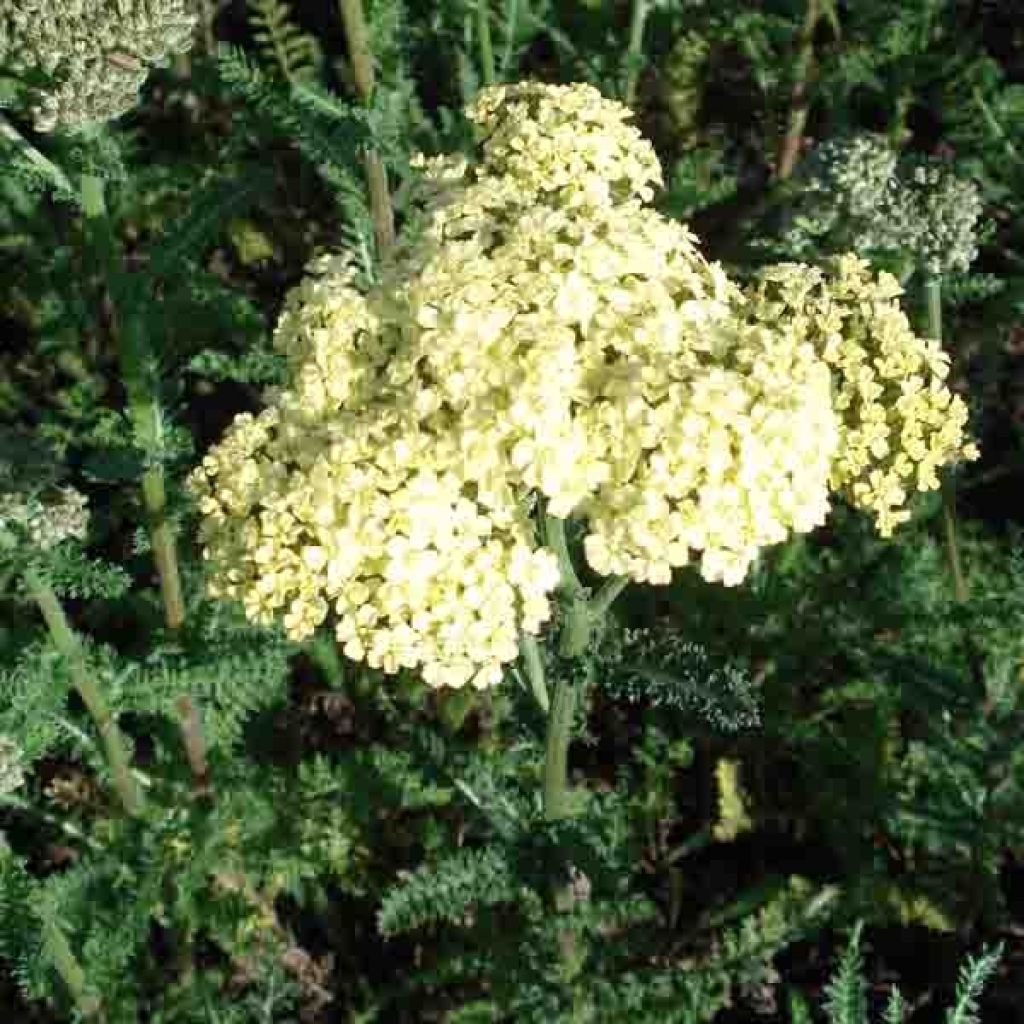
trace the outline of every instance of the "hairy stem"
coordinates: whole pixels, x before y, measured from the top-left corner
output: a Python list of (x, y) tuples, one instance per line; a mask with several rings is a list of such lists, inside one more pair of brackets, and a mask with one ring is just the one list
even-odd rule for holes
[(626, 72), (623, 96), (625, 104), (631, 107), (635, 101), (639, 74), (643, 59), (643, 45), (645, 29), (651, 6), (650, 0), (633, 0), (629, 41), (625, 59), (626, 63)]
[(573, 683), (561, 675), (555, 682), (549, 710), (545, 749), (543, 784), (543, 805), (544, 815), (547, 820), (557, 820), (566, 816), (569, 810), (568, 757), (576, 697)]
[[(159, 457), (164, 443), (164, 422), (162, 409), (151, 371), (153, 361), (146, 339), (134, 318), (122, 315), (119, 323), (112, 323), (136, 444), (151, 457)], [(173, 630), (180, 628), (185, 621), (185, 607), (173, 528), (166, 514), (166, 490), (163, 466), (158, 463), (144, 471), (141, 491), (160, 589), (166, 626)], [(90, 229), (97, 253), (110, 281), (120, 268), (106, 209), (103, 180), (94, 175), (85, 174), (81, 183), (82, 210)]]
[(562, 590), (572, 597), (586, 596), (586, 592), (576, 572), (569, 549), (566, 531), (566, 520), (545, 512), (543, 516), (543, 536), (546, 544), (554, 553), (558, 559)]
[(524, 633), (521, 638), (520, 645), (521, 654), (527, 678), (533, 695), (542, 711), (547, 715), (550, 710), (550, 699), (547, 688), (544, 668), (540, 652), (539, 644), (533, 635)]
[[(338, 0), (356, 89), (363, 104), (369, 106), (372, 101), (375, 84), (375, 70), (362, 0)], [(389, 254), (395, 243), (395, 222), (386, 169), (379, 153), (373, 149), (368, 149), (364, 158), (366, 176), (378, 256), (382, 259)]]
[(41, 914), (42, 925), (43, 951), (67, 989), (79, 1014), (86, 1020), (103, 1020), (102, 1006), (98, 998), (89, 991), (85, 973), (70, 946), (64, 933), (55, 920), (52, 910), (44, 909)]
[(814, 66), (814, 32), (821, 15), (820, 0), (807, 0), (804, 20), (798, 39), (793, 82), (791, 89), (787, 127), (778, 151), (776, 175), (779, 180), (787, 180), (792, 174), (800, 157), (801, 145), (809, 111), (809, 85)]
[(144, 802), (142, 793), (132, 773), (129, 754), (125, 740), (98, 684), (90, 671), (80, 640), (70, 625), (60, 601), (49, 583), (33, 569), (29, 569), (24, 576), (25, 585), (41, 612), (55, 646), (68, 664), (72, 682), (99, 732), (115, 789), (126, 812), (134, 817), (142, 813)]
[(591, 614), (594, 619), (604, 616), (609, 610), (614, 602), (630, 582), (627, 576), (614, 576), (608, 578), (591, 600), (590, 605)]
[(211, 792), (206, 741), (203, 733), (201, 719), (198, 707), (192, 697), (186, 694), (177, 698), (175, 705), (179, 718), (179, 723), (186, 754), (193, 777), (196, 795), (206, 795)]
[(485, 86), (493, 85), (496, 80), (496, 70), (490, 23), (490, 5), (489, 0), (476, 0), (476, 16), (477, 38), (481, 75), (481, 80)]

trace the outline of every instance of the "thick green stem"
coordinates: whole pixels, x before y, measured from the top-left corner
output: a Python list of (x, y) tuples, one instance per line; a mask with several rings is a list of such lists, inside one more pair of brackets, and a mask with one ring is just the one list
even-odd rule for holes
[(593, 619), (599, 619), (607, 613), (614, 602), (630, 582), (628, 577), (622, 576), (609, 577), (590, 601), (590, 611)]
[[(369, 106), (372, 101), (375, 84), (375, 70), (362, 0), (338, 0), (356, 89), (363, 104)], [(396, 235), (393, 209), (386, 170), (379, 153), (369, 148), (364, 157), (368, 190), (376, 244), (379, 258), (387, 257), (394, 245)]]
[(132, 773), (126, 742), (99, 686), (90, 671), (80, 640), (70, 625), (59, 600), (49, 583), (35, 571), (31, 569), (25, 573), (24, 581), (29, 592), (41, 612), (55, 646), (68, 664), (73, 686), (83, 701), (100, 735), (114, 786), (124, 808), (129, 815), (137, 816), (142, 812), (144, 803), (141, 791)]
[(786, 180), (792, 175), (799, 158), (809, 110), (809, 85), (814, 66), (814, 33), (821, 14), (820, 0), (807, 0), (804, 20), (798, 40), (793, 82), (791, 89), (787, 128), (778, 150), (776, 175), (779, 180)]
[(502, 77), (506, 76), (511, 68), (515, 53), (515, 46), (518, 38), (519, 14), (519, 0), (506, 0), (504, 29), (505, 43), (501, 59)]
[(532, 693), (542, 711), (546, 714), (550, 712), (550, 699), (547, 688), (544, 667), (541, 657), (539, 645), (535, 637), (529, 634), (523, 634), (520, 643), (520, 650), (528, 682)]
[(43, 951), (67, 989), (79, 1014), (85, 1019), (103, 1020), (102, 1007), (98, 998), (89, 991), (85, 973), (73, 952), (62, 930), (56, 922), (52, 911), (45, 908), (41, 915), (42, 925)]
[[(152, 458), (158, 459), (162, 451), (164, 435), (162, 409), (151, 374), (152, 357), (148, 350), (147, 341), (134, 318), (114, 309), (114, 315), (121, 314), (120, 322), (112, 323), (136, 444)], [(166, 625), (173, 630), (180, 628), (185, 620), (185, 608), (173, 528), (166, 515), (166, 492), (163, 467), (157, 463), (145, 471), (142, 481), (142, 497), (159, 583)], [(81, 183), (82, 210), (90, 229), (97, 256), (110, 280), (121, 271), (106, 210), (103, 179), (87, 173)]]
[(639, 74), (643, 58), (643, 44), (645, 29), (651, 6), (650, 0), (633, 0), (629, 42), (626, 55), (626, 73), (623, 96), (625, 104), (631, 107), (635, 101)]
[(556, 680), (550, 706), (546, 738), (543, 786), (543, 805), (544, 815), (547, 820), (556, 820), (566, 817), (569, 811), (568, 756), (576, 699), (573, 683), (562, 676)]
[(491, 32), (490, 19), (490, 5), (489, 0), (476, 0), (476, 16), (477, 38), (481, 75), (481, 79), (485, 87), (494, 84), (496, 80), (496, 71)]
[(932, 274), (924, 280), (924, 289), (927, 337), (941, 343), (943, 335), (942, 322), (942, 301), (941, 278)]
[(569, 549), (566, 531), (566, 520), (545, 512), (543, 516), (543, 533), (546, 544), (554, 553), (558, 559), (562, 590), (573, 597), (586, 596), (586, 592), (576, 572)]
[(174, 533), (171, 523), (166, 516), (166, 497), (163, 468), (157, 465), (146, 471), (141, 482), (146, 514), (149, 522), (150, 536), (160, 586), (166, 624), (171, 630), (181, 628), (185, 619), (185, 606), (179, 571)]

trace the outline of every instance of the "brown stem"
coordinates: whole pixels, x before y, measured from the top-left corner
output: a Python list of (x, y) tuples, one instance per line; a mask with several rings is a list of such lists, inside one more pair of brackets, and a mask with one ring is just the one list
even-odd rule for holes
[(175, 702), (187, 758), (194, 780), (194, 788), (197, 795), (208, 795), (211, 791), (207, 753), (207, 748), (198, 707), (190, 695), (181, 695)]
[[(375, 84), (375, 70), (362, 0), (338, 0), (356, 89), (363, 104), (369, 106), (372, 101)], [(395, 240), (394, 215), (385, 167), (379, 153), (369, 148), (365, 155), (365, 168), (378, 257), (386, 257), (393, 247)]]
[(799, 158), (809, 110), (809, 86), (814, 66), (814, 32), (821, 15), (820, 0), (807, 0), (804, 20), (798, 39), (798, 46), (794, 70), (794, 80), (791, 88), (787, 129), (778, 150), (776, 175), (778, 180), (786, 180), (792, 175)]

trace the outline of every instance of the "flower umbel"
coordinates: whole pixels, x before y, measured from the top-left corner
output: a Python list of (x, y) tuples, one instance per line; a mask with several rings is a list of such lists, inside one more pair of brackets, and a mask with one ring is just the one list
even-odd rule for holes
[[(897, 308), (876, 297), (877, 314), (854, 313), (874, 285), (848, 272), (834, 298), (801, 268), (747, 296), (700, 253), (692, 233), (646, 206), (660, 175), (653, 150), (628, 122), (628, 112), (587, 86), (525, 85), (484, 89), (468, 113), (481, 132), (480, 157), (424, 159), (417, 208), (376, 286), (361, 293), (346, 257), (326, 257), (289, 297), (275, 339), (290, 360), (293, 379), (260, 416), (241, 415), (193, 475), (207, 557), (219, 567), (210, 590), (242, 601), (250, 617), (264, 622), (280, 615), (291, 636), (303, 639), (331, 615), (346, 654), (391, 672), (414, 668), (430, 685), (493, 685), (517, 653), (520, 633), (536, 633), (549, 617), (559, 574), (556, 558), (539, 543), (532, 512), (541, 500), (548, 515), (585, 522), (585, 554), (592, 570), (657, 583), (693, 561), (707, 580), (738, 584), (761, 549), (824, 521), (831, 481), (859, 493), (863, 440), (850, 406), (857, 352), (893, 350), (885, 381), (917, 365)], [(959, 421), (935, 439), (931, 421), (906, 399), (895, 415), (919, 422), (928, 456), (912, 459), (922, 481), (959, 445)], [(851, 335), (837, 354), (815, 317), (829, 316)], [(877, 396), (886, 416), (899, 388)]]

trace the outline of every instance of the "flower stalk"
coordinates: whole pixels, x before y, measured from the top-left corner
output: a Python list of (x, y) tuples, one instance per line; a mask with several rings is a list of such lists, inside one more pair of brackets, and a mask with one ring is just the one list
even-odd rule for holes
[(822, 14), (821, 0), (807, 0), (804, 20), (798, 37), (793, 82), (791, 89), (787, 127), (779, 148), (776, 165), (777, 180), (786, 180), (792, 175), (798, 161), (809, 111), (809, 89), (814, 67), (814, 33)]
[(487, 87), (496, 83), (497, 77), (490, 22), (490, 13), (489, 0), (477, 0), (475, 11), (476, 15), (477, 39), (482, 83)]
[[(126, 391), (135, 440), (152, 462), (144, 471), (141, 484), (142, 499), (159, 583), (166, 626), (173, 631), (179, 629), (185, 621), (185, 606), (173, 527), (168, 517), (164, 469), (159, 460), (164, 441), (164, 420), (161, 404), (149, 371), (152, 361), (146, 341), (135, 319), (124, 316), (114, 327), (123, 382)], [(91, 231), (99, 259), (112, 279), (117, 269), (117, 258), (108, 220), (102, 179), (91, 173), (82, 177), (80, 193), (83, 213)]]
[(67, 938), (55, 919), (53, 909), (47, 907), (41, 912), (43, 949), (51, 964), (70, 994), (75, 1007), (82, 1019), (100, 1021), (105, 1020), (101, 1002), (89, 989), (84, 971), (69, 944)]
[[(340, 0), (339, 4), (357, 93), (364, 105), (370, 106), (375, 86), (375, 68), (362, 0)], [(396, 237), (394, 214), (385, 166), (379, 152), (369, 147), (363, 156), (378, 258), (385, 258), (394, 246)]]
[(635, 102), (640, 69), (643, 61), (643, 43), (646, 24), (651, 8), (651, 0), (633, 0), (628, 47), (626, 55), (626, 73), (622, 100), (631, 107)]
[(52, 587), (40, 573), (30, 568), (23, 574), (26, 588), (42, 614), (53, 643), (68, 665), (73, 686), (81, 698), (100, 735), (115, 790), (125, 811), (132, 816), (139, 816), (145, 807), (142, 792), (132, 772), (127, 744), (97, 682), (90, 671), (81, 642), (69, 623), (60, 601)]

